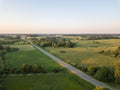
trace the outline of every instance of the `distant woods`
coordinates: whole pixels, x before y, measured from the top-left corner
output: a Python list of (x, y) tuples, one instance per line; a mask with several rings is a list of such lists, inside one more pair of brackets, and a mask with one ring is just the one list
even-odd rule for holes
[(35, 43), (35, 44), (40, 46), (43, 47), (54, 47), (52, 48), (64, 47), (71, 48), (75, 46), (75, 43), (74, 43), (69, 40), (63, 38), (55, 37), (48, 37), (44, 38), (36, 39), (38, 38), (32, 38), (33, 43)]
[(85, 35), (81, 35), (81, 37), (86, 38), (89, 40), (95, 40), (108, 39), (120, 39), (119, 35), (115, 34), (117, 35), (113, 34), (83, 34)]
[(4, 38), (1, 40), (0, 39), (0, 44), (14, 44), (14, 43), (19, 41), (21, 38), (19, 35), (13, 36), (15, 37), (9, 36), (3, 36), (5, 35), (1, 36), (0, 34), (0, 38)]

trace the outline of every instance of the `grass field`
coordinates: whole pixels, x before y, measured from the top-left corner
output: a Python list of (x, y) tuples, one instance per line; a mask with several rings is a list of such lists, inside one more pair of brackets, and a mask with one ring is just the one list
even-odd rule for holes
[[(46, 50), (47, 50), (53, 54), (57, 56), (63, 60), (67, 62), (71, 63), (75, 64), (74, 63), (87, 65), (91, 65), (94, 66), (92, 65), (99, 66), (97, 65), (102, 66), (113, 66), (116, 62), (120, 61), (120, 59), (119, 58), (115, 58), (108, 56), (97, 53), (101, 50), (116, 50), (119, 45), (120, 47), (119, 39), (113, 39), (109, 40), (95, 40), (100, 43), (93, 43), (93, 40), (83, 40), (75, 41), (75, 40), (73, 41), (77, 43), (77, 47), (73, 48), (46, 48)], [(61, 53), (61, 51), (66, 51), (63, 53)]]
[(49, 69), (50, 69), (60, 66), (58, 64), (48, 57), (46, 56), (42, 53), (34, 48), (30, 45), (12, 45), (12, 47), (16, 47), (20, 49), (19, 50), (14, 52), (12, 52), (6, 55), (8, 62), (9, 63), (11, 67), (20, 68), (22, 64), (33, 64), (31, 65), (36, 64), (43, 66), (44, 66)]
[[(120, 39), (115, 39), (99, 40), (76, 40), (72, 39), (72, 41), (76, 43), (76, 47), (72, 48), (52, 48), (48, 47), (44, 49), (48, 50), (51, 53), (60, 58), (64, 61), (71, 64), (72, 65), (76, 65), (74, 64), (81, 65), (96, 66), (107, 66), (112, 67), (117, 63), (115, 62), (120, 62), (120, 58), (116, 58), (98, 53), (99, 51), (104, 50), (113, 50), (113, 51), (117, 49), (120, 45)], [(116, 90), (119, 90), (120, 86), (118, 85), (113, 84), (113, 85), (109, 83), (112, 86), (116, 88)], [(94, 41), (99, 43), (92, 43), (95, 42)]]
[(8, 76), (5, 80), (3, 84), (4, 85), (6, 86), (6, 90), (93, 90), (93, 86), (92, 86), (84, 81), (78, 77), (72, 74), (64, 73), (51, 73), (49, 74), (34, 75), (32, 76), (17, 76), (11, 77), (13, 76)]
[[(6, 87), (6, 90), (93, 90), (94, 86), (81, 79), (77, 76), (71, 73), (66, 70), (65, 72), (53, 73), (49, 73), (37, 75), (25, 76), (7, 76), (4, 81), (2, 85)], [(30, 45), (10, 45), (11, 47), (15, 47), (19, 48), (19, 50), (14, 52), (9, 53), (6, 55), (8, 62), (12, 68), (13, 67), (20, 68), (22, 63), (33, 64), (37, 64), (45, 67), (50, 70), (57, 67), (60, 67), (57, 63), (39, 51), (34, 48)]]

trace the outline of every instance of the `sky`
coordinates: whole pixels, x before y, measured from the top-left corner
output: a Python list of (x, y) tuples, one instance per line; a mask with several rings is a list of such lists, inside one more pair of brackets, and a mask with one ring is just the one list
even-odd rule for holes
[(92, 33), (119, 33), (120, 35), (120, 0), (0, 0), (0, 33), (13, 33), (11, 34), (20, 33), (26, 33), (45, 34), (73, 34)]

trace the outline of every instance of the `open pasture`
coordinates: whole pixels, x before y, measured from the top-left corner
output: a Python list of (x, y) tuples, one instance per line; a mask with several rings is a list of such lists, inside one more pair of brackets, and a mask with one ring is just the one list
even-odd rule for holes
[(6, 57), (10, 66), (10, 67), (19, 68), (20, 68), (22, 64), (29, 64), (34, 65), (32, 64), (37, 64), (41, 66), (45, 66), (46, 68), (50, 69), (60, 66), (58, 64), (48, 57), (39, 51), (34, 48), (30, 45), (11, 45), (11, 47), (19, 48), (19, 50), (12, 52), (7, 54)]
[(10, 76), (6, 77), (4, 82), (3, 83), (3, 84), (6, 88), (6, 90), (93, 90), (93, 86), (81, 79), (75, 75), (68, 73), (49, 73), (47, 74), (36, 75), (28, 76)]
[[(46, 50), (47, 50), (51, 53), (57, 56), (63, 60), (72, 64), (80, 64), (89, 65), (93, 65), (98, 66), (96, 65), (103, 66), (112, 66), (118, 61), (120, 61), (120, 59), (118, 58), (114, 58), (109, 56), (103, 55), (99, 53), (98, 52), (102, 50), (113, 50), (113, 51), (117, 49), (118, 47), (119, 45), (120, 47), (120, 43), (118, 43), (120, 40), (118, 39), (110, 39), (106, 40), (77, 40), (79, 41), (73, 40), (76, 44), (76, 47), (72, 48), (51, 48), (47, 47)], [(64, 52), (64, 53), (61, 52), (65, 51)]]
[[(65, 72), (53, 73), (44, 73), (36, 75), (35, 74), (27, 75), (18, 76), (20, 75), (11, 76), (13, 75), (8, 75), (3, 82), (3, 86), (7, 89), (5, 90), (93, 90), (94, 86), (83, 80), (77, 76), (71, 73), (66, 70)], [(22, 63), (33, 64), (37, 64), (45, 67), (50, 70), (55, 68), (58, 67), (62, 67), (59, 65), (54, 61), (39, 51), (35, 49), (30, 45), (12, 45), (10, 46), (19, 48), (19, 50), (14, 52), (8, 53), (6, 56), (9, 63), (11, 67), (20, 68)]]

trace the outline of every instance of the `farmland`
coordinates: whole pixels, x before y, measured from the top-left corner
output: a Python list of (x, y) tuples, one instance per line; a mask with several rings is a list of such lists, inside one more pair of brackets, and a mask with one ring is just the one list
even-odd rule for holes
[(7, 55), (5, 56), (9, 59), (8, 62), (11, 66), (12, 67), (18, 68), (23, 64), (27, 64), (25, 63), (30, 64), (36, 64), (40, 65), (45, 66), (50, 69), (50, 68), (54, 68), (59, 66), (52, 60), (48, 57), (47, 57), (43, 54), (34, 48), (30, 45), (14, 45), (11, 47), (15, 47), (19, 48), (19, 50), (15, 52), (10, 53)]
[[(59, 48), (47, 47), (45, 49), (56, 56), (60, 58), (64, 61), (76, 67), (77, 68), (79, 68), (79, 66), (96, 67), (104, 67), (109, 68), (109, 69), (114, 67), (116, 64), (116, 63), (120, 62), (120, 58), (119, 57), (115, 57), (104, 55), (99, 53), (99, 51), (104, 50), (110, 50), (114, 51), (120, 46), (119, 39), (110, 39), (94, 40), (76, 40), (72, 37), (73, 38), (67, 38), (69, 39), (76, 43), (76, 47), (72, 48), (60, 47)], [(118, 90), (119, 90), (119, 85), (115, 85), (112, 80), (110, 80), (112, 83), (109, 82), (108, 84), (110, 84), (110, 85), (115, 87)], [(97, 77), (94, 75), (92, 75), (92, 77)], [(98, 80), (103, 80), (103, 78), (102, 78)], [(86, 70), (84, 71), (89, 74)], [(98, 43), (95, 43), (96, 42)]]
[[(28, 42), (20, 40), (21, 41), (14, 42), (14, 44), (2, 44), (6, 47), (9, 46), (12, 48), (18, 48), (18, 50), (5, 54), (5, 58), (8, 64), (9, 69), (10, 69), (15, 73), (11, 73), (4, 79), (3, 84), (3, 86), (8, 90), (14, 88), (16, 89), (18, 87), (17, 85), (20, 85), (20, 90), (21, 89), (25, 90), (32, 89), (42, 89), (49, 90), (50, 89), (57, 90), (58, 87), (61, 90), (63, 89), (68, 90), (68, 88), (60, 82), (66, 82), (66, 84), (69, 88), (69, 90), (75, 89), (76, 90), (82, 89), (83, 90), (92, 90), (94, 86), (91, 85), (85, 81), (78, 77), (59, 65), (57, 63), (47, 56), (40, 51), (30, 45)], [(114, 68), (116, 64), (116, 63), (120, 62), (120, 61), (119, 57), (114, 57), (114, 53), (118, 48), (120, 44), (118, 39), (103, 39), (95, 40), (81, 39), (77, 39), (74, 36), (66, 37), (63, 36), (62, 38), (48, 37), (40, 38), (38, 39), (34, 38), (29, 39), (39, 46), (56, 56), (75, 67), (81, 70), (92, 77), (93, 77), (114, 87), (118, 90), (119, 90), (119, 85), (114, 83), (116, 79), (114, 77)], [(99, 52), (103, 51), (106, 53), (108, 51), (110, 52), (109, 55), (103, 54)], [(39, 72), (35, 72), (36, 64), (38, 68), (39, 66)], [(43, 78), (39, 81), (35, 79), (36, 77), (38, 80), (41, 76)], [(46, 82), (51, 82), (49, 86), (47, 86)], [(25, 85), (21, 82), (24, 81)], [(33, 80), (36, 83), (32, 83)], [(47, 79), (50, 77), (52, 79)], [(16, 81), (16, 80), (18, 81), (16, 85)], [(54, 80), (55, 81), (57, 82), (55, 84)], [(9, 86), (8, 82), (9, 83), (11, 84)], [(31, 87), (31, 86), (35, 86), (36, 87)], [(33, 68), (31, 71), (31, 67)], [(25, 71), (22, 70), (25, 69)]]
[[(52, 72), (52, 70), (59, 67), (60, 68), (62, 67), (59, 65), (54, 61), (39, 51), (34, 48), (30, 45), (29, 44), (23, 45), (13, 44), (9, 44), (10, 47), (19, 48), (19, 50), (12, 52), (6, 54), (5, 56), (10, 68), (13, 68), (20, 69), (22, 64), (27, 64), (31, 65), (38, 64), (40, 66), (44, 67), (46, 69), (46, 73), (34, 74), (22, 75), (22, 76), (15, 74), (15, 75), (10, 74), (6, 77), (2, 83), (3, 87), (7, 88), (5, 89), (8, 90), (59, 90), (57, 89), (62, 90), (92, 90), (94, 86), (88, 83), (75, 75), (71, 73), (65, 69), (63, 68), (64, 70), (60, 72), (56, 73)], [(8, 46), (6, 45), (5, 45), (3, 46)]]
[[(98, 40), (96, 41), (100, 43), (93, 43), (93, 40), (78, 40), (80, 41), (72, 40), (77, 43), (76, 47), (74, 48), (51, 48), (53, 47), (49, 48), (51, 47), (44, 48), (53, 54), (57, 56), (63, 60), (72, 64), (76, 64), (74, 63), (88, 65), (93, 65), (98, 66), (96, 65), (103, 66), (113, 66), (116, 62), (120, 61), (120, 59), (119, 58), (115, 58), (108, 56), (102, 55), (98, 53), (101, 50), (110, 50), (108, 49), (112, 50), (110, 49), (114, 50), (117, 49), (117, 48), (120, 44), (119, 42), (118, 44), (119, 40), (120, 39), (117, 39), (113, 40)], [(64, 53), (61, 52), (64, 51)]]
[(47, 74), (36, 75), (28, 76), (13, 76), (15, 77), (8, 76), (3, 83), (4, 86), (5, 84), (6, 90), (64, 90), (62, 89), (67, 90), (92, 90), (93, 87), (89, 84), (84, 81), (85, 80), (80, 79), (76, 76), (72, 74), (66, 73), (51, 73)]

